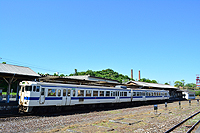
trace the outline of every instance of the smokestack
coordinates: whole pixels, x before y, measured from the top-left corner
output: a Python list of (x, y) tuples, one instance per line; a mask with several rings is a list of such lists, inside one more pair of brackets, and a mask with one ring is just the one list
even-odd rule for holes
[(133, 80), (133, 69), (131, 69), (131, 77)]
[(139, 81), (140, 79), (140, 69), (139, 71)]

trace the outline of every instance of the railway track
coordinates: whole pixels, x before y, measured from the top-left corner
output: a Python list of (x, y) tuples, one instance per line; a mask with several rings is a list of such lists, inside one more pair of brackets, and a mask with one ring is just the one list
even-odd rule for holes
[[(165, 132), (165, 133), (169, 133), (173, 131), (179, 127), (184, 123), (191, 119), (192, 118), (200, 113), (200, 111), (196, 113), (185, 119), (176, 125)], [(195, 127), (199, 124), (200, 120), (196, 122), (187, 132), (187, 133), (191, 133), (192, 131), (192, 129), (193, 131)]]

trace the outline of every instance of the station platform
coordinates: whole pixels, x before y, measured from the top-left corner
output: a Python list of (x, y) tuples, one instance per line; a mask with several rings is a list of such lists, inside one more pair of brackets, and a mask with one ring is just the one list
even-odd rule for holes
[(8, 103), (6, 103), (6, 100), (0, 101), (0, 118), (2, 115), (9, 114), (13, 114), (18, 113), (18, 101), (16, 101), (16, 97), (14, 102), (14, 99), (10, 99), (12, 100)]

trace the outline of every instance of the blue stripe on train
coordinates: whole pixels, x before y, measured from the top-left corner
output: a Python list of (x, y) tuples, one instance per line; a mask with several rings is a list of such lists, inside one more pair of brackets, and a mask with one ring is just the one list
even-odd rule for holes
[[(88, 99), (115, 99), (115, 97), (71, 97), (71, 100)], [(62, 100), (62, 97), (45, 97), (45, 100)], [(24, 100), (38, 100), (41, 98), (39, 97), (24, 97)], [(146, 98), (150, 98), (161, 97), (163, 96), (146, 96)], [(143, 96), (133, 96), (133, 98), (143, 98)], [(120, 97), (120, 99), (125, 99), (130, 98), (132, 97)], [(20, 100), (20, 95), (19, 98)], [(167, 97), (169, 96), (164, 96)]]
[(161, 97), (163, 96), (146, 96), (146, 98), (156, 98)]

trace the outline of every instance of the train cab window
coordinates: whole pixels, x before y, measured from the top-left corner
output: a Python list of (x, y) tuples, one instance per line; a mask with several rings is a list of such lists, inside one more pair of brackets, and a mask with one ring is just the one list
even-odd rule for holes
[(91, 96), (92, 91), (90, 90), (86, 90), (86, 96)]
[(104, 91), (100, 91), (100, 96), (104, 96)]
[(36, 89), (36, 86), (33, 86), (33, 90), (35, 93)]
[(110, 91), (106, 91), (106, 96), (109, 97), (110, 95)]
[(63, 89), (63, 96), (66, 96), (66, 89)]
[(93, 91), (93, 96), (98, 96), (98, 91)]
[(84, 96), (84, 90), (78, 90), (78, 96)]
[(165, 96), (167, 96), (167, 93), (165, 93)]
[(127, 96), (127, 92), (124, 92), (124, 96)]
[(24, 92), (24, 87), (22, 87), (22, 92)]
[(67, 96), (70, 96), (71, 94), (71, 90), (69, 89), (68, 88)]
[(25, 91), (32, 91), (32, 86), (26, 86), (25, 89)]
[(41, 95), (44, 95), (45, 88), (42, 88), (41, 91)]
[(36, 91), (37, 92), (41, 91), (40, 90), (40, 86), (37, 86)]

